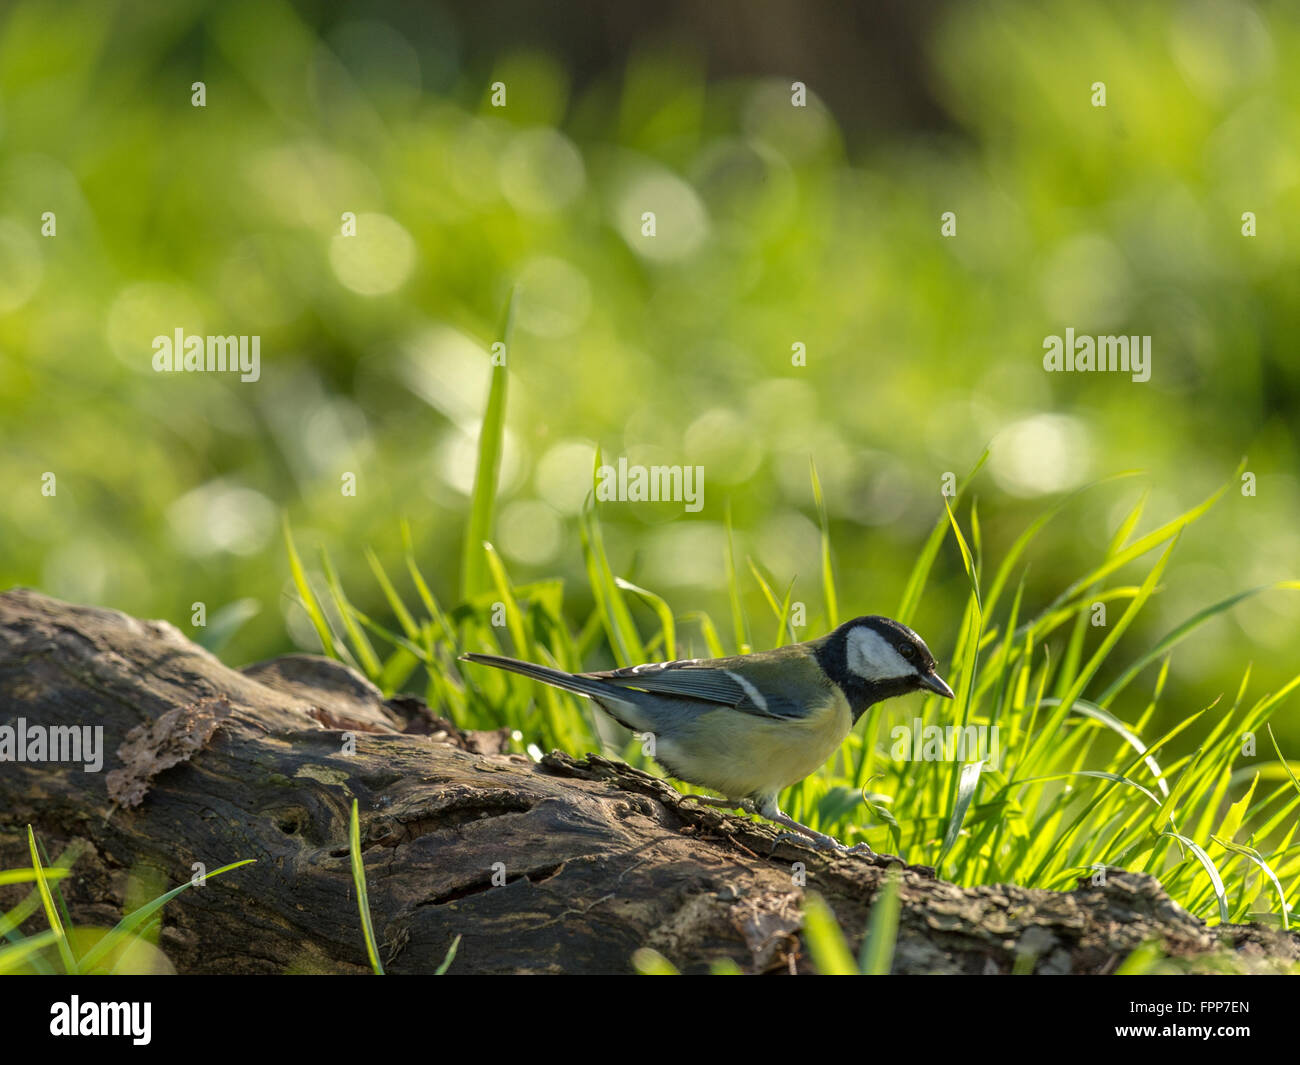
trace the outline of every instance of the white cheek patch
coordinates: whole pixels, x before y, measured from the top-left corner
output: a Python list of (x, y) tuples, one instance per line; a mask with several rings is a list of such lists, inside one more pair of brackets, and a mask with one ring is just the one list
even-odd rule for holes
[(848, 633), (846, 644), (847, 669), (869, 681), (895, 679), (914, 675), (918, 671), (895, 649), (894, 645), (873, 629), (861, 625)]

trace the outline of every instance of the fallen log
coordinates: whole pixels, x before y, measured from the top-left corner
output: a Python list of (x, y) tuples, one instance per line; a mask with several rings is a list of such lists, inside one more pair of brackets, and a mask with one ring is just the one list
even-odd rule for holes
[[(257, 859), (167, 906), (159, 945), (180, 973), (368, 972), (347, 845), (351, 800), (358, 799), (370, 906), (385, 965), (393, 973), (432, 972), (460, 935), (453, 973), (626, 973), (634, 950), (652, 946), (686, 972), (728, 957), (750, 972), (813, 972), (799, 934), (806, 892), (825, 897), (852, 944), (860, 940), (873, 899), (895, 858), (821, 855), (782, 839), (765, 824), (684, 801), (664, 782), (607, 758), (552, 754), (538, 762), (509, 750), (505, 733), (463, 732), (409, 697), (389, 700), (354, 671), (324, 658), (295, 654), (235, 671), (169, 625), (15, 589), (0, 596), (0, 724), (33, 736), (62, 725), (103, 730), (98, 772), (70, 762), (0, 761), (0, 868), (26, 867), (29, 822), (52, 855), (73, 844), (82, 851), (63, 887), (75, 923), (109, 927), (123, 912), (129, 876), (147, 870), (171, 884), (241, 858)], [(1174, 957), (1207, 963), (1214, 954), (1247, 971), (1276, 971), (1300, 960), (1300, 936), (1256, 926), (1208, 927), (1174, 903), (1151, 876), (1110, 870), (1103, 883), (1062, 893), (1007, 885), (962, 889), (936, 879), (932, 869), (905, 867), (900, 884), (901, 909), (895, 973), (1105, 973), (1141, 943), (1156, 940)], [(0, 887), (0, 909), (14, 905), (26, 887)], [(44, 927), (38, 915), (23, 930)]]

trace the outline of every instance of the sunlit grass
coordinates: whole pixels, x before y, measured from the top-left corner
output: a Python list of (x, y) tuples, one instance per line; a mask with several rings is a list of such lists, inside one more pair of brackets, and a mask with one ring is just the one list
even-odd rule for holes
[[(977, 505), (964, 497), (980, 472), (981, 457), (953, 498), (936, 499), (936, 525), (918, 552), (895, 615), (906, 622), (915, 612), (940, 554), (951, 540), (969, 582), (950, 652), (939, 655), (957, 696), (953, 704), (935, 697), (873, 707), (828, 766), (782, 795), (783, 807), (811, 827), (937, 868), (943, 877), (961, 885), (1008, 882), (1061, 889), (1104, 865), (1149, 871), (1189, 910), (1210, 921), (1272, 920), (1285, 928), (1300, 881), (1300, 783), (1267, 728), (1270, 719), (1300, 683), (1299, 674), (1276, 692), (1250, 695), (1248, 665), (1232, 703), (1208, 695), (1204, 706), (1179, 708), (1177, 724), (1156, 736), (1152, 729), (1178, 645), (1205, 624), (1262, 591), (1300, 589), (1297, 580), (1257, 587), (1205, 606), (1149, 647), (1127, 649), (1124, 636), (1157, 592), (1177, 543), (1233, 483), (1148, 532), (1139, 533), (1146, 495), (1130, 509), (1096, 563), (1035, 613), (1026, 608), (1024, 570), (1037, 534), (1084, 493), (1104, 490), (1105, 480), (1051, 505), (1024, 530), (988, 580)], [(434, 599), (407, 536), (404, 562), (420, 608), (408, 606), (373, 555), (370, 562), (402, 631), (394, 632), (355, 610), (325, 562), (327, 596), (315, 593), (288, 536), (292, 576), (326, 652), (362, 668), (387, 694), (421, 666), (426, 701), (463, 728), (511, 728), (524, 750), (613, 753), (653, 770), (637, 744), (578, 697), (506, 672), (468, 669), (457, 658), (464, 651), (503, 653), (575, 671), (607, 655), (619, 665), (670, 658), (688, 625), (713, 655), (788, 642), (791, 591), (778, 591), (757, 559), (722, 559), (733, 616), (730, 647), (706, 612), (677, 614), (663, 597), (617, 576), (604, 549), (599, 508), (592, 501), (581, 518), (582, 548), (593, 608), (580, 624), (571, 624), (561, 581), (516, 584), (489, 540), (480, 545), (488, 585), (449, 610)], [(999, 757), (912, 760), (891, 726), (905, 715), (928, 729), (997, 728)], [(810, 475), (822, 525), (825, 626), (839, 609), (824, 504), (815, 466)], [(756, 581), (772, 615), (768, 625), (747, 616), (740, 588), (745, 579)], [(1120, 570), (1155, 557), (1137, 584), (1112, 583)], [(469, 532), (482, 533), (486, 505), (478, 498)], [(1099, 603), (1111, 612), (1105, 625), (1093, 625)], [(480, 461), (494, 462), (495, 448), (480, 446)], [(497, 417), (483, 431), (501, 435), (504, 421)], [(388, 645), (384, 656), (376, 655), (370, 636)], [(1097, 692), (1102, 673), (1115, 677)]]
[[(819, 975), (888, 975), (891, 971), (898, 933), (901, 874), (895, 866), (887, 872), (873, 900), (866, 930), (856, 959), (833, 912), (821, 895), (811, 891), (806, 898), (801, 931), (814, 967)], [(678, 975), (679, 971), (663, 954), (650, 948), (641, 948), (632, 955), (633, 969), (641, 975)], [(713, 962), (709, 970), (712, 975), (730, 975), (741, 971), (734, 960), (723, 958)]]
[[(67, 877), (81, 850), (71, 845), (52, 864), (46, 857), (30, 824), (27, 830), (31, 868), (0, 871), (0, 884), (34, 882), (35, 887), (23, 901), (0, 916), (0, 935), (7, 943), (0, 947), (0, 974), (88, 974), (157, 972), (160, 958), (155, 943), (163, 906), (196, 884), (192, 879), (156, 897), (128, 913), (111, 929), (74, 926), (58, 882)], [(49, 930), (24, 936), (18, 928), (38, 910), (43, 910)], [(205, 874), (205, 881), (256, 861), (248, 859), (228, 864)]]
[(829, 906), (820, 895), (811, 892), (806, 899), (802, 931), (809, 953), (818, 973), (822, 975), (887, 975), (891, 972), (899, 922), (901, 873), (894, 866), (886, 874), (873, 900), (867, 926), (858, 955), (855, 959), (838, 922)]
[[(1140, 20), (1096, 6), (947, 5), (940, 19), (913, 27), (949, 137), (892, 112), (888, 94), (852, 102), (854, 122), (819, 98), (798, 111), (763, 77), (714, 82), (668, 40), (623, 56), (583, 90), (539, 40), (515, 63), (509, 108), (484, 107), (483, 72), (504, 58), (495, 51), (444, 53), (458, 15), (419, 41), (401, 103), (387, 92), (391, 64), (365, 61), (388, 15), (361, 24), (320, 9), (201, 2), (168, 9), (163, 33), (115, 4), (88, 14), (74, 46), (56, 6), (16, 0), (0, 24), (8, 199), (0, 228), (6, 275), (0, 399), (10, 460), (0, 465), (2, 581), (174, 622), (234, 661), (255, 661), (286, 649), (275, 578), (277, 508), (313, 535), (302, 562), (319, 570), (314, 539), (374, 545), (397, 578), (396, 514), (409, 513), (431, 587), (450, 604), (490, 585), (480, 543), (491, 538), (520, 584), (560, 573), (578, 581), (582, 553), (555, 547), (578, 533), (570, 499), (556, 507), (541, 551), (517, 525), (464, 535), (464, 516), (492, 503), (490, 478), (466, 485), (459, 459), (498, 435), (470, 436), (451, 380), (472, 336), (499, 340), (503, 289), (521, 284), (518, 336), (532, 364), (488, 371), (513, 405), (499, 507), (549, 508), (564, 492), (551, 473), (561, 449), (628, 438), (671, 451), (715, 411), (726, 411), (725, 449), (750, 449), (757, 464), (730, 492), (737, 567), (760, 646), (773, 629), (745, 556), (768, 522), (794, 516), (791, 482), (811, 451), (833, 521), (838, 601), (824, 609), (826, 626), (878, 593), (877, 574), (907, 571), (921, 545), (895, 532), (939, 515), (919, 489), (999, 431), (1053, 419), (1070, 424), (1089, 446), (1018, 500), (1000, 495), (996, 517), (1028, 524), (1049, 510), (1052, 492), (1141, 458), (1161, 496), (1246, 451), (1261, 479), (1258, 501), (1218, 512), (1214, 534), (1183, 543), (1177, 561), (1225, 573), (1220, 537), (1239, 542), (1243, 584), (1271, 579), (1275, 560), (1294, 557), (1296, 438), (1285, 346), (1266, 343), (1297, 319), (1297, 243), (1267, 219), (1294, 215), (1294, 185), (1252, 193), (1258, 174), (1285, 173), (1299, 96), (1290, 64), (1238, 61), (1239, 35), (1211, 31), (1227, 9), (1159, 0)], [(1036, 349), (1069, 310), (1156, 337), (1154, 383), (1135, 387), (1106, 376), (1043, 377)], [(266, 372), (257, 384), (152, 374), (149, 340), (180, 325), (193, 332), (261, 333)], [(706, 605), (722, 630), (733, 605), (697, 565), (670, 593), (663, 570), (633, 570), (620, 549), (656, 538), (635, 508), (607, 508), (600, 517), (618, 575), (669, 598), (678, 613)], [(1186, 699), (1192, 676), (1226, 689), (1256, 644), (1273, 652), (1256, 666), (1273, 684), (1295, 610), (1269, 608), (1223, 629), (1217, 651), (1170, 681)], [(671, 260), (627, 230), (629, 194), (674, 187), (704, 222), (695, 253)], [(381, 233), (407, 232), (415, 266), (400, 288), (367, 296), (354, 286), (365, 255), (389, 276)], [(258, 91), (217, 93), (205, 110), (156, 72), (186, 67), (195, 48), (215, 58), (208, 77)], [(260, 46), (268, 28), (331, 64), (330, 93), (301, 92), (303, 70)], [(1084, 573), (1088, 538), (1059, 535), (1035, 559), (1035, 582)], [(1262, 11), (1250, 39), (1267, 54), (1294, 54), (1300, 23), (1281, 10)], [(818, 561), (791, 548), (755, 558), (779, 598), (792, 578), (815, 579)], [(86, 58), (61, 94), (45, 92), (49, 54)], [(1015, 450), (995, 447), (981, 492), (1013, 482)], [(722, 481), (703, 512), (682, 522), (709, 536), (723, 521)], [(176, 170), (191, 180), (161, 201), (138, 175)], [(339, 237), (337, 213), (368, 202), (357, 237)], [(61, 188), (58, 236), (39, 233), (51, 188)], [(1113, 88), (1106, 110), (1087, 101), (1099, 65)], [(100, 352), (73, 382), (66, 377), (69, 351)], [(1244, 238), (1237, 222), (1245, 207), (1262, 214), (1258, 238)], [(359, 475), (360, 498), (339, 500), (340, 470)], [(46, 469), (59, 473), (57, 498), (30, 490)], [(60, 396), (60, 431), (52, 432), (40, 396)], [(939, 234), (938, 210), (961, 216), (956, 237)], [(784, 356), (796, 337), (810, 355), (797, 369)], [(207, 629), (185, 615), (196, 600), (208, 607)], [(347, 588), (381, 623), (375, 598)], [(683, 647), (700, 638), (682, 613)], [(210, 204), (229, 198), (220, 226)], [(357, 569), (335, 555), (350, 585)], [(732, 627), (727, 647), (750, 642)]]

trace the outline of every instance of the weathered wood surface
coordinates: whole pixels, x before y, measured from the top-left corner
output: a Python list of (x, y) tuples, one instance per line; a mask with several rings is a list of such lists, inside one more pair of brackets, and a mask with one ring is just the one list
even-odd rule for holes
[[(346, 843), (350, 800), (359, 799), (370, 901), (382, 953), (390, 972), (431, 972), (458, 934), (463, 938), (452, 972), (628, 972), (634, 949), (653, 946), (686, 971), (727, 956), (751, 971), (812, 971), (798, 934), (805, 889), (822, 893), (856, 944), (889, 861), (817, 855), (739, 816), (682, 802), (667, 784), (612, 761), (551, 755), (540, 764), (503, 750), (502, 734), (460, 732), (411, 699), (385, 700), (362, 677), (326, 659), (293, 655), (239, 671), (226, 667), (171, 626), (17, 590), (0, 595), (0, 724), (104, 726), (104, 766), (99, 773), (51, 763), (0, 762), (0, 868), (27, 865), (25, 826), (32, 823), (52, 855), (78, 840), (84, 851), (64, 885), (75, 922), (108, 926), (121, 915), (129, 872), (150, 867), (165, 881), (179, 884), (199, 861), (209, 870), (241, 858), (257, 860), (168, 905), (160, 944), (180, 972), (367, 971)], [(1244, 968), (1270, 970), (1300, 959), (1300, 937), (1243, 925), (1210, 930), (1176, 905), (1150, 876), (1112, 872), (1105, 885), (1061, 893), (1004, 886), (964, 890), (936, 880), (928, 869), (905, 871), (895, 972), (1010, 972), (1017, 963), (1041, 973), (1109, 971), (1143, 940), (1158, 939), (1181, 958), (1228, 950)], [(0, 888), (0, 907), (14, 904), (23, 888)], [(806, 866), (807, 889), (796, 882), (794, 862)], [(493, 866), (505, 869), (505, 886), (492, 886)]]

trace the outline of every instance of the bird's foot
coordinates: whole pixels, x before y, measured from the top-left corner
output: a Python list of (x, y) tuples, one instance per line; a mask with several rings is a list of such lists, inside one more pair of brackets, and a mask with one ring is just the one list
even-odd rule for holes
[(844, 849), (836, 841), (822, 834), (815, 836), (806, 835), (798, 832), (785, 831), (778, 834), (774, 841), (773, 847), (782, 842), (796, 843), (802, 846), (811, 848), (817, 851)]
[(749, 799), (729, 799), (705, 795), (689, 794), (681, 797), (700, 805), (718, 808), (740, 810), (748, 814), (757, 814), (790, 830), (777, 835), (774, 845), (782, 841), (797, 842), (805, 846), (810, 846), (819, 851), (826, 851), (842, 854), (861, 854), (874, 856), (874, 852), (865, 842), (849, 847), (833, 837), (805, 826), (782, 812), (773, 805), (766, 806)]
[(831, 837), (820, 833), (815, 836), (804, 835), (796, 832), (781, 832), (776, 838), (774, 845), (783, 841), (795, 842), (821, 852), (829, 852), (845, 855), (862, 855), (876, 858), (876, 853), (865, 843), (860, 843), (850, 847)]
[(820, 851), (829, 851), (840, 854), (862, 854), (874, 856), (872, 849), (864, 842), (850, 848), (835, 838), (805, 826), (777, 810), (764, 813), (767, 818), (792, 830), (781, 833), (776, 837), (776, 843), (786, 840), (797, 842)]

